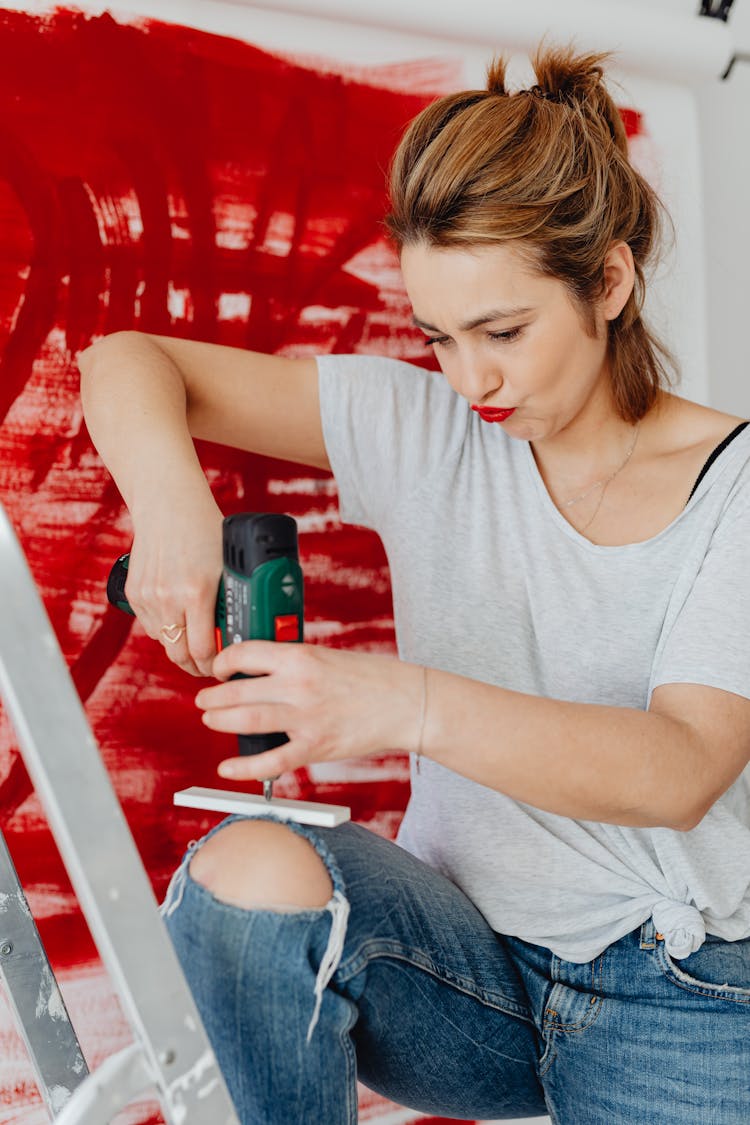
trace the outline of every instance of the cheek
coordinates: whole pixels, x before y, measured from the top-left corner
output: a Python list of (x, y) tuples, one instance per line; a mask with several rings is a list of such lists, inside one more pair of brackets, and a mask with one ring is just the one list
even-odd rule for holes
[(569, 342), (550, 335), (538, 340), (515, 357), (516, 361), (508, 366), (508, 375), (533, 392), (542, 393), (555, 389), (564, 379), (569, 370), (570, 356)]
[(588, 387), (597, 380), (601, 372), (605, 349), (601, 342), (587, 336), (579, 330), (558, 333), (542, 346), (538, 355), (537, 377), (539, 384), (548, 387), (565, 386), (570, 392), (574, 387), (583, 389)]
[(459, 393), (457, 373), (457, 366), (449, 353), (436, 349), (435, 350), (435, 357), (441, 372), (451, 387)]

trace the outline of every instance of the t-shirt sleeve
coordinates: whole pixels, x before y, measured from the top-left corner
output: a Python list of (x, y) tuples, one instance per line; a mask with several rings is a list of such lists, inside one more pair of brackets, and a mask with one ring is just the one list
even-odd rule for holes
[(394, 359), (354, 355), (318, 356), (320, 407), (325, 446), (338, 489), (341, 520), (380, 531), (395, 508), (428, 480), (432, 472), (459, 455), (468, 424), (468, 404), (449, 387), (443, 375)]
[(674, 682), (693, 683), (715, 687), (750, 698), (750, 591), (748, 584), (750, 573), (750, 478), (746, 478), (728, 500), (722, 517), (715, 530), (698, 572), (677, 613), (654, 665), (651, 687)]

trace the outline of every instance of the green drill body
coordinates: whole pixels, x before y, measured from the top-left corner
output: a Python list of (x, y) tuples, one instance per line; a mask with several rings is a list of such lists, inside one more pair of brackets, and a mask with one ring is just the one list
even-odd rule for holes
[[(225, 518), (223, 525), (223, 573), (220, 581), (215, 608), (215, 621), (218, 649), (247, 640), (265, 640), (287, 642), (303, 642), (303, 578), (298, 559), (297, 526), (292, 517), (273, 513), (241, 513)], [(127, 613), (134, 613), (124, 593), (130, 554), (124, 554), (114, 564), (107, 585), (107, 595), (110, 603)], [(238, 736), (240, 755), (254, 755), (281, 745), (289, 739), (283, 732)], [(272, 781), (264, 781), (264, 794), (269, 798), (272, 793)]]

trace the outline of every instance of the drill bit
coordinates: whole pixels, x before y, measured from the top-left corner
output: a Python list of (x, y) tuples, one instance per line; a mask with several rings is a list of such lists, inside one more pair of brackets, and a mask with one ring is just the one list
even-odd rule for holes
[(267, 779), (263, 781), (263, 795), (266, 801), (271, 801), (273, 794), (273, 779)]

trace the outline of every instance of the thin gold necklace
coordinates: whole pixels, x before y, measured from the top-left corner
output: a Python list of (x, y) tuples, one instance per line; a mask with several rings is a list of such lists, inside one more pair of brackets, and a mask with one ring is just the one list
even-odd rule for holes
[(636, 446), (640, 429), (640, 421), (635, 428), (633, 440), (623, 461), (610, 475), (594, 483), (584, 492), (577, 496), (562, 502), (563, 508), (569, 508), (582, 501), (598, 488), (601, 489), (600, 496), (593, 513), (587, 522), (579, 529), (582, 533), (592, 524), (600, 509), (607, 488), (613, 479), (625, 468), (632, 456)]

